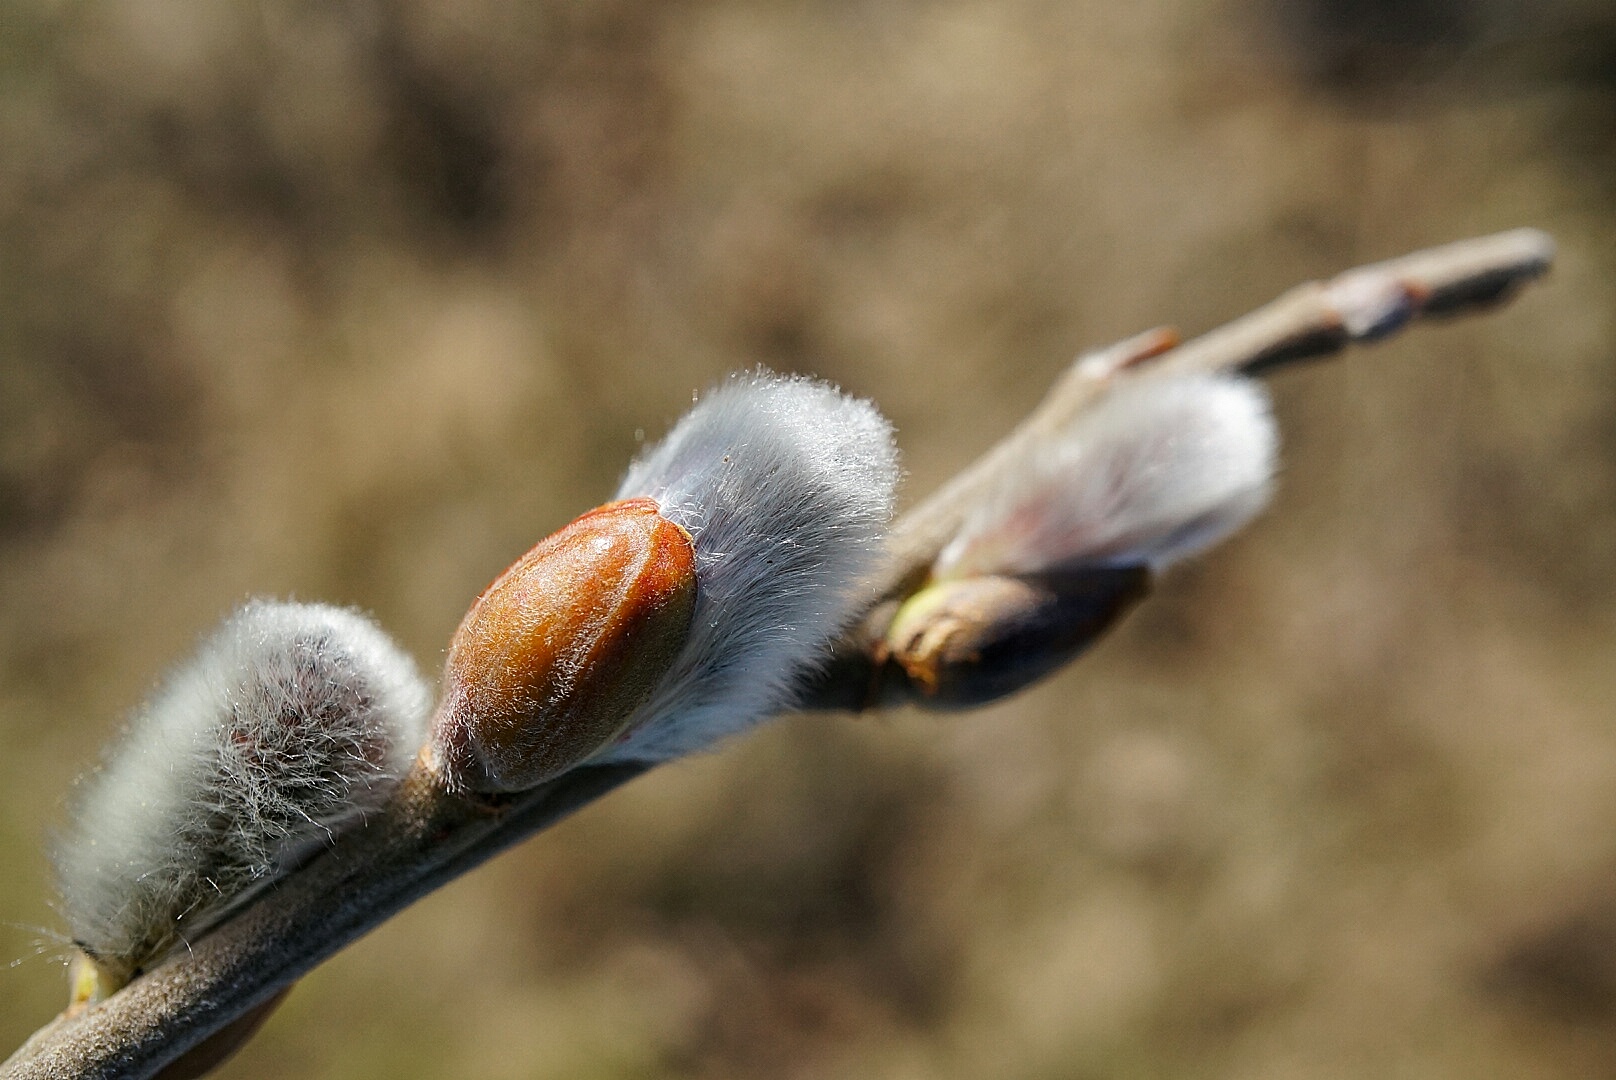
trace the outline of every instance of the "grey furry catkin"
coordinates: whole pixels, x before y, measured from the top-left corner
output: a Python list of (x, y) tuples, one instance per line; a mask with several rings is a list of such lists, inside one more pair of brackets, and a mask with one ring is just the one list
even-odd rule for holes
[(135, 715), (99, 770), (82, 780), (72, 820), (53, 853), (62, 909), (76, 943), (117, 981), (128, 978), (211, 924), (307, 853), (379, 806), (394, 783), (405, 774), (424, 737), (429, 694), (410, 659), (368, 619), (355, 612), (323, 605), (252, 601), (231, 616)]
[(630, 467), (616, 495), (620, 499), (642, 496), (655, 500), (662, 515), (690, 532), (696, 549), (698, 590), (688, 641), (649, 700), (640, 709), (619, 741), (596, 758), (603, 761), (657, 761), (697, 751), (778, 711), (867, 599), (867, 578), (882, 557), (899, 469), (891, 425), (872, 403), (848, 396), (826, 382), (760, 372), (735, 375), (708, 393), (668, 434)]
[(1157, 570), (1211, 547), (1244, 526), (1267, 504), (1276, 467), (1279, 434), (1263, 386), (1239, 376), (1194, 374), (1169, 378), (1141, 379), (1116, 389), (1038, 451), (1015, 478), (981, 500), (937, 559), (934, 572), (938, 578), (965, 578), (983, 574), (1034, 574), (1085, 566), (1147, 565)]

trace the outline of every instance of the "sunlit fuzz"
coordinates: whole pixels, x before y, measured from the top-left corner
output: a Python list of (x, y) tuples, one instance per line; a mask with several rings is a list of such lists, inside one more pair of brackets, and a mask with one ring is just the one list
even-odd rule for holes
[(997, 573), (1033, 574), (1084, 566), (1146, 565), (1157, 569), (1210, 547), (1245, 524), (1268, 502), (1279, 438), (1264, 389), (1252, 380), (1231, 376), (1193, 375), (1138, 380), (1120, 385), (1062, 433), (1038, 448), (1022, 471), (981, 502), (940, 555), (933, 571), (939, 579)]
[(111, 748), (101, 769), (82, 780), (72, 821), (54, 851), (61, 906), (75, 941), (116, 984), (213, 923), (262, 885), (380, 805), (393, 785), (407, 771), (423, 739), (429, 695), (411, 660), (366, 617), (330, 606), (253, 601), (231, 616), (132, 718), (123, 739)]
[(688, 640), (651, 696), (600, 761), (664, 760), (701, 749), (786, 707), (799, 679), (824, 659), (830, 645), (868, 598), (867, 579), (881, 557), (899, 470), (890, 424), (871, 403), (850, 397), (823, 382), (760, 372), (734, 376), (707, 394), (663, 439), (629, 468), (617, 497), (647, 497), (694, 539), (698, 586)]

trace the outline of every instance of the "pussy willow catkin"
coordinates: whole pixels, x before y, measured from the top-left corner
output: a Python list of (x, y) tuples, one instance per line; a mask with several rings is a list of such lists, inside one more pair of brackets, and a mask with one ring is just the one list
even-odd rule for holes
[(368, 619), (352, 611), (321, 605), (252, 601), (230, 617), (131, 719), (124, 737), (110, 749), (101, 768), (81, 782), (72, 819), (54, 852), (61, 907), (76, 943), (117, 983), (148, 966), (180, 942), (200, 932), (320, 844), (380, 805), (395, 782), (405, 774), (424, 737), (429, 694), (410, 659)]
[(937, 708), (974, 707), (1019, 689), (1062, 667), (1143, 597), (1153, 574), (1226, 538), (1259, 512), (1269, 497), (1276, 465), (1277, 431), (1263, 388), (1245, 377), (1195, 374), (1139, 379), (1116, 386), (1078, 417), (1030, 446), (1017, 471), (976, 503), (932, 567), (933, 579), (904, 602), (885, 630), (887, 676), (913, 699)]
[(797, 679), (825, 656), (832, 640), (858, 612), (867, 576), (879, 557), (898, 472), (890, 425), (870, 403), (845, 396), (825, 383), (760, 373), (735, 376), (712, 391), (630, 469), (614, 502), (585, 514), (536, 546), (489, 587), (467, 615), (450, 646), (443, 701), (433, 725), (430, 763), (449, 789), (510, 792), (528, 789), (584, 761), (659, 761), (700, 750), (784, 708)]
[(824, 660), (833, 641), (867, 601), (867, 578), (883, 557), (886, 528), (893, 511), (899, 464), (891, 425), (874, 405), (817, 380), (758, 372), (733, 376), (709, 392), (666, 436), (628, 469), (617, 498), (647, 497), (693, 537), (699, 585), (689, 639), (660, 684), (602, 760), (664, 760), (703, 749), (786, 707), (799, 679)]
[(977, 505), (938, 559), (933, 572), (942, 579), (995, 573), (1034, 574), (1086, 565), (1145, 565), (1158, 569), (1207, 549), (1248, 523), (1267, 504), (1276, 467), (1278, 432), (1262, 385), (1236, 375), (1194, 375), (1139, 380), (1117, 388), (1059, 434), (1042, 443), (1020, 473)]

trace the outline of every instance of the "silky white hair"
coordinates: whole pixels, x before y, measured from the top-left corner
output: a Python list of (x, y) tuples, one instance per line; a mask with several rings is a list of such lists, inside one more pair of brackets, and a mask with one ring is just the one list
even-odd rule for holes
[(707, 394), (667, 435), (629, 468), (616, 497), (646, 496), (656, 501), (662, 514), (691, 533), (697, 554), (697, 595), (688, 642), (619, 741), (596, 757), (597, 761), (657, 761), (690, 754), (783, 708), (800, 678), (823, 660), (833, 640), (856, 616), (883, 548), (885, 527), (892, 514), (899, 469), (891, 426), (872, 403), (844, 395), (827, 383), (760, 372), (735, 375)]
[(1084, 565), (1146, 564), (1158, 569), (1208, 548), (1243, 526), (1268, 503), (1279, 439), (1265, 390), (1257, 383), (1241, 376), (1197, 375), (1145, 378), (1119, 386), (1057, 436), (1036, 449), (1025, 468), (982, 501), (939, 556), (934, 570), (938, 577), (963, 577), (989, 573), (1036, 573)]
[(231, 616), (137, 713), (98, 771), (82, 780), (72, 821), (54, 851), (62, 909), (77, 943), (101, 963), (128, 976), (200, 931), (337, 832), (376, 808), (408, 769), (424, 737), (430, 696), (413, 663), (371, 620), (356, 612), (323, 605), (252, 601)]

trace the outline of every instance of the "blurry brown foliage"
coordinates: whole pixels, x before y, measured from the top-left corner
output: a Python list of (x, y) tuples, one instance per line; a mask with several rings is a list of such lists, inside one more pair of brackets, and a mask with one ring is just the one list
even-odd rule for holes
[[(655, 437), (701, 384), (754, 363), (818, 373), (880, 402), (898, 424), (917, 493), (950, 475), (1023, 414), (1075, 351), (1166, 320), (1200, 330), (1311, 276), (1463, 235), (1532, 223), (1560, 238), (1557, 278), (1518, 307), (1276, 379), (1287, 464), (1278, 504), (1242, 538), (1170, 578), (1113, 638), (1055, 681), (980, 715), (792, 719), (711, 757), (663, 769), (398, 919), (308, 979), (224, 1076), (1559, 1077), (1616, 1070), (1616, 183), (1616, 21), (1604, 4), (1239, 0), (1122, 4), (1023, 2), (176, 3), (19, 0), (0, 11), (0, 850), (0, 912), (19, 923), (53, 926), (42, 847), (72, 782), (156, 675), (242, 597), (288, 594), (368, 607), (431, 668), (470, 597), (531, 541), (608, 494), (641, 435)], [(13, 925), (5, 952), (46, 954), (0, 975), (0, 1045), (11, 1048), (63, 1003), (58, 942)]]

